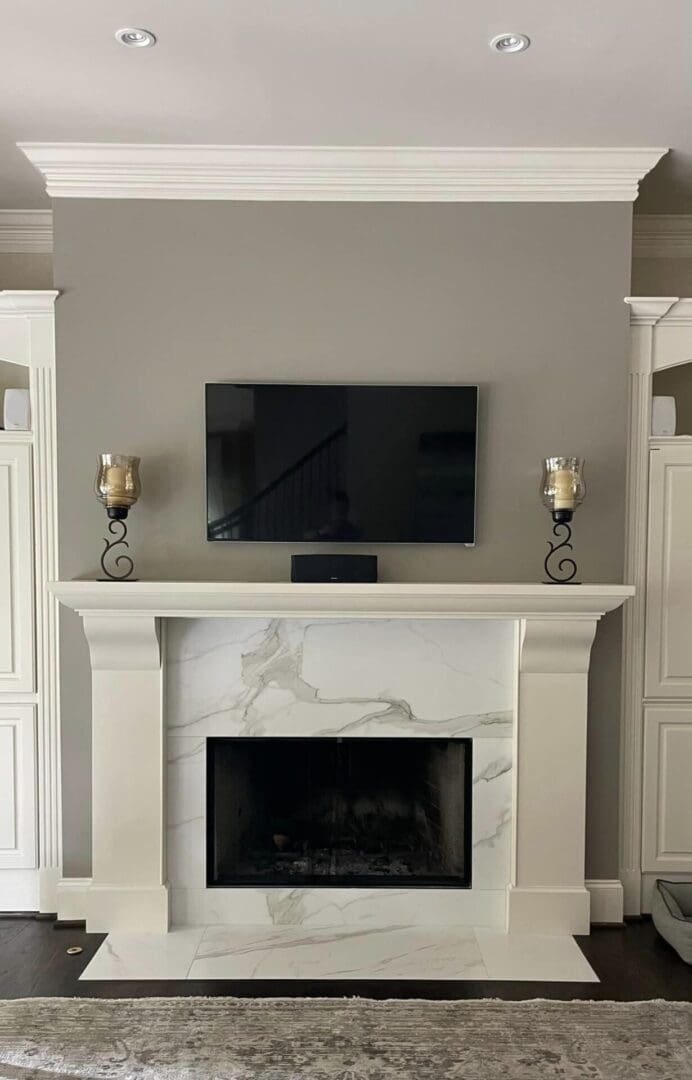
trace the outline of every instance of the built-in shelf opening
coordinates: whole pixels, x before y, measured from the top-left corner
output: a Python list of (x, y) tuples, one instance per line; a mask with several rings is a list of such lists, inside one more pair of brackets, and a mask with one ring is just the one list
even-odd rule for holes
[(652, 393), (656, 396), (673, 397), (675, 401), (676, 418), (674, 436), (692, 436), (692, 361), (686, 363), (667, 368), (654, 372), (652, 378)]

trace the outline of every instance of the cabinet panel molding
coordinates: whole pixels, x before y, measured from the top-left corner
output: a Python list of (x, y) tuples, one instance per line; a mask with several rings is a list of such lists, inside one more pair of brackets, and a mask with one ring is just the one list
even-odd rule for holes
[(37, 866), (36, 821), (36, 722), (35, 707), (31, 705), (12, 705), (0, 704), (0, 869), (27, 869)]
[(644, 708), (643, 838), (642, 867), (644, 871), (692, 873), (692, 788), (690, 784), (692, 773), (692, 704), (671, 705)]
[(680, 445), (664, 445), (651, 451), (650, 474), (648, 563), (647, 567), (645, 693), (646, 698), (692, 698), (692, 444)]
[(35, 690), (32, 513), (31, 446), (24, 443), (3, 442), (0, 446), (0, 693), (27, 693)]

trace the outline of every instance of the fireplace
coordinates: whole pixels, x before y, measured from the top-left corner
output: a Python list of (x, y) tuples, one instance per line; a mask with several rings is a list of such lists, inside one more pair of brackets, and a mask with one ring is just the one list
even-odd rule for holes
[(411, 887), (416, 886), (471, 886), (471, 740), (426, 738), (241, 738), (207, 738), (207, 886)]
[[(79, 581), (52, 585), (52, 594), (83, 616), (93, 671), (93, 877), (67, 913), (84, 912), (90, 932), (165, 933), (169, 925), (321, 928), (486, 927), (517, 933), (588, 934), (590, 898), (584, 879), (587, 690), (590, 652), (599, 616), (620, 607), (634, 588), (607, 584), (560, 589), (537, 584), (378, 584), (302, 586), (294, 583), (144, 582), (125, 584)], [(248, 871), (240, 864), (241, 840), (247, 853), (258, 830), (240, 829), (241, 791), (218, 810), (214, 791), (207, 792), (207, 741), (256, 737), (283, 754), (276, 776), (290, 777), (287, 737), (352, 741), (365, 736), (369, 755), (380, 763), (379, 779), (401, 783), (404, 751), (391, 740), (404, 740), (424, 759), (435, 739), (471, 740), (473, 783), (465, 760), (463, 788), (445, 785), (435, 813), (457, 859), (451, 869), (438, 857), (439, 879), (473, 887), (405, 887), (377, 874), (377, 887), (268, 885), (213, 887)], [(246, 807), (258, 818), (262, 807), (253, 789)], [(259, 848), (265, 852), (276, 827), (269, 820)], [(469, 786), (473, 793), (472, 822), (466, 812)], [(375, 750), (375, 738), (389, 740)]]

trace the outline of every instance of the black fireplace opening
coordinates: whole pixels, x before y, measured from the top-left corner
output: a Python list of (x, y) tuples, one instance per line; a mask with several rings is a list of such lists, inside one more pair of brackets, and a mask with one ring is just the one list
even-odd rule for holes
[(243, 886), (382, 887), (440, 886), (469, 887), (471, 883), (471, 739), (406, 738), (224, 738), (207, 739), (207, 885), (213, 887)]

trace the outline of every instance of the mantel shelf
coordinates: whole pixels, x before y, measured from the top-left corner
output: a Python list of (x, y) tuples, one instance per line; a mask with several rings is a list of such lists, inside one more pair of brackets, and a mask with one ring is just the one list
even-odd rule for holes
[(60, 602), (83, 615), (151, 615), (159, 617), (191, 617), (256, 616), (327, 618), (443, 618), (466, 617), (491, 618), (596, 618), (621, 606), (635, 591), (633, 586), (613, 584), (552, 585), (527, 583), (494, 584), (396, 583), (357, 584), (262, 582), (193, 582), (161, 581), (111, 582), (77, 580), (51, 583), (49, 589)]

